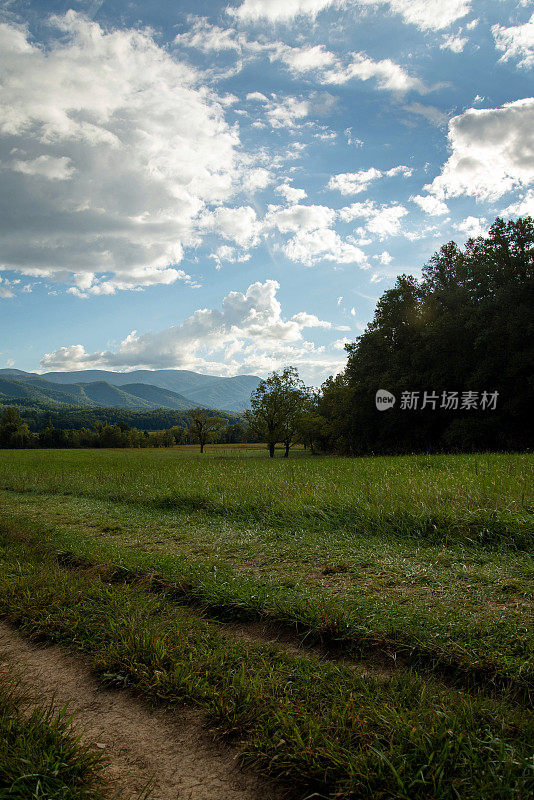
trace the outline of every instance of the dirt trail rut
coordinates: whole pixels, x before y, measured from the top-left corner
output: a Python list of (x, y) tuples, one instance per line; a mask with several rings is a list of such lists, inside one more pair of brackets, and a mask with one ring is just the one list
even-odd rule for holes
[(235, 751), (212, 739), (206, 729), (206, 718), (201, 712), (187, 708), (172, 712), (148, 707), (124, 691), (102, 689), (87, 667), (77, 657), (69, 655), (56, 646), (36, 646), (26, 640), (10, 626), (0, 620), (0, 663), (12, 668), (30, 698), (47, 703), (53, 697), (58, 708), (68, 704), (70, 713), (75, 713), (74, 726), (84, 743), (103, 750), (108, 760), (104, 775), (105, 797), (132, 800), (138, 797), (152, 778), (150, 800), (280, 800), (281, 795), (272, 787), (257, 779), (240, 771), (236, 763)]

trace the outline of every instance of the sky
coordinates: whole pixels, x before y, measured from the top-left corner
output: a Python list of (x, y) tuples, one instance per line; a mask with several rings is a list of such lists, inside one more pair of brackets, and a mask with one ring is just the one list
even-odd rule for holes
[(88, 369), (177, 368), (217, 375), (266, 374), (292, 364), (308, 384), (317, 385), (346, 364), (345, 342), (353, 342), (371, 320), (378, 297), (403, 273), (417, 275), (442, 244), (484, 234), (496, 217), (534, 216), (534, 16), (532, 3), (521, 0), (179, 0), (69, 0), (0, 0), (0, 366), (36, 371)]

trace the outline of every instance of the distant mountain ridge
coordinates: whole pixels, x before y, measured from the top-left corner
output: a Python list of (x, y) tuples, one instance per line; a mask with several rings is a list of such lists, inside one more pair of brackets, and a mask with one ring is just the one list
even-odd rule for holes
[(14, 369), (0, 369), (0, 399), (11, 398), (22, 398), (90, 406), (102, 406), (135, 410), (150, 410), (158, 408), (182, 410), (197, 406), (228, 411), (242, 411), (249, 407), (250, 394), (257, 386), (260, 380), (258, 376), (242, 375), (228, 378), (205, 375), (186, 370), (136, 370), (126, 373), (101, 370), (88, 370), (64, 372), (51, 372), (41, 375)]

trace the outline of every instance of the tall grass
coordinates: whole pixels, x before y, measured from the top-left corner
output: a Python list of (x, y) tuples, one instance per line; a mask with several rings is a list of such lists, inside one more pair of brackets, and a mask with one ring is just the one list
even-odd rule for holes
[(478, 543), (500, 542), (523, 548), (532, 546), (534, 539), (534, 459), (528, 455), (486, 454), (482, 455), (389, 457), (359, 459), (306, 457), (292, 460), (212, 456), (173, 451), (63, 451), (21, 451), (15, 454), (0, 450), (0, 488), (12, 491), (84, 496), (111, 501), (139, 504), (157, 509), (174, 509), (208, 514), (215, 518), (246, 524), (260, 523), (271, 527), (333, 529), (444, 541), (457, 540)]

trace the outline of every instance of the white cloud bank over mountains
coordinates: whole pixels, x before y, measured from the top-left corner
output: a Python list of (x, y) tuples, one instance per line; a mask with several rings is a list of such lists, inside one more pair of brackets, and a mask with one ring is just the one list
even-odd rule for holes
[(182, 323), (159, 332), (151, 332), (139, 335), (134, 330), (121, 343), (117, 350), (87, 353), (82, 345), (65, 346), (45, 355), (40, 363), (43, 370), (72, 370), (97, 368), (128, 369), (140, 367), (190, 369), (229, 375), (269, 371), (289, 362), (304, 368), (307, 374), (320, 376), (327, 370), (341, 367), (343, 361), (326, 353), (323, 346), (319, 347), (303, 338), (303, 330), (307, 328), (333, 328), (332, 324), (302, 311), (287, 319), (283, 318), (281, 305), (276, 295), (280, 285), (274, 280), (252, 283), (245, 292), (231, 292), (222, 300), (221, 309), (201, 309), (196, 311)]

